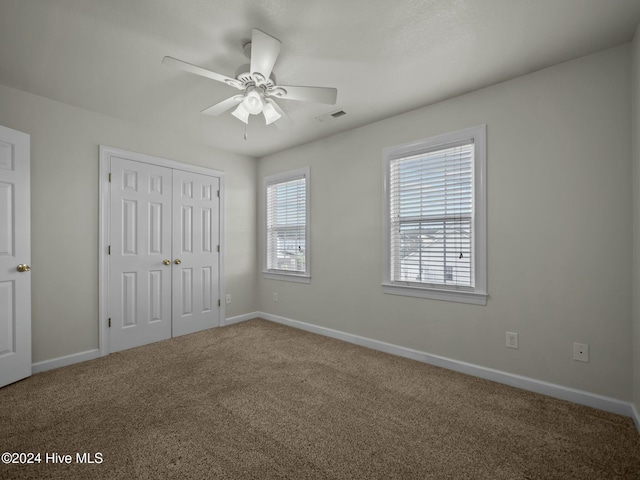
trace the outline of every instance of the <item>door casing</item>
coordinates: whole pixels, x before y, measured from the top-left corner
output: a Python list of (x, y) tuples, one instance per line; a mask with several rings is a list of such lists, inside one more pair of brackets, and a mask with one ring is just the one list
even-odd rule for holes
[[(110, 162), (112, 157), (124, 158), (157, 166), (170, 168), (181, 171), (212, 176), (219, 178), (220, 190), (219, 215), (220, 249), (219, 262), (219, 298), (224, 299), (225, 286), (224, 251), (225, 253), (224, 214), (225, 183), (223, 171), (197, 166), (140, 153), (132, 152), (108, 146), (100, 145), (99, 150), (99, 198), (99, 330), (99, 347), (101, 357), (110, 353), (108, 323), (109, 279), (109, 261), (108, 252), (110, 233), (109, 229), (110, 209), (110, 197), (109, 178)], [(221, 325), (225, 318), (225, 302), (221, 301), (219, 312)]]

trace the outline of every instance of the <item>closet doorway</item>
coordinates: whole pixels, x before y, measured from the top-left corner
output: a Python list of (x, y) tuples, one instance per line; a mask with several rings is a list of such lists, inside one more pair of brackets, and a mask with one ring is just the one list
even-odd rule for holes
[(105, 354), (219, 326), (224, 317), (223, 292), (223, 237), (222, 226), (223, 172), (102, 146), (100, 150), (101, 191), (100, 196), (100, 283), (100, 353)]

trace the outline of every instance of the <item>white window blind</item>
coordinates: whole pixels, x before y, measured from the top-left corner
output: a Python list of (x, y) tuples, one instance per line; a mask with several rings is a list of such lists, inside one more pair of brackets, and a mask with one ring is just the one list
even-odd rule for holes
[(390, 160), (389, 167), (390, 259), (391, 279), (393, 283), (428, 285), (449, 288), (474, 290), (474, 270), (474, 145), (473, 138), (427, 152)]
[(273, 183), (266, 183), (266, 271), (287, 272), (302, 274), (307, 272), (307, 240), (306, 236), (307, 228), (307, 177), (302, 175)]

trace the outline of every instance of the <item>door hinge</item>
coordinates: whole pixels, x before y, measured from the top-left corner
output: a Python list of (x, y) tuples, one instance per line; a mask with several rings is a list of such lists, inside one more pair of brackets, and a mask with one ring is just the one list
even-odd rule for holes
[(218, 190), (217, 192), (217, 196), (219, 199), (220, 195), (220, 190)]
[(108, 328), (111, 328), (111, 318), (109, 318), (108, 321)]
[(111, 247), (109, 244), (108, 249), (108, 255), (111, 255)]
[(222, 306), (221, 305), (221, 301), (219, 298), (218, 303), (218, 307)]
[(218, 245), (217, 248), (217, 252), (220, 252), (220, 245)]
[(112, 175), (110, 172), (108, 175), (108, 180), (110, 184), (112, 181)]

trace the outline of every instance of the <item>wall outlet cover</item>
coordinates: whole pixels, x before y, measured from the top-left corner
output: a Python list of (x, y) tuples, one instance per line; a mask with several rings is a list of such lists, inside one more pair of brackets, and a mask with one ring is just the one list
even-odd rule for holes
[(506, 332), (506, 347), (510, 348), (517, 349), (519, 348), (518, 343), (518, 333), (512, 332)]
[(577, 361), (589, 362), (589, 345), (585, 344), (577, 343), (577, 342), (573, 344), (573, 359)]

